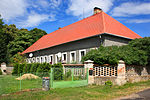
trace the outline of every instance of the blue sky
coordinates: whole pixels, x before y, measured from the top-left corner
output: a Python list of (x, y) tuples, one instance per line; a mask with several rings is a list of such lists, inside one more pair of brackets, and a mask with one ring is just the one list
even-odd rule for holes
[(63, 27), (73, 23), (87, 17), (92, 15), (93, 13), (93, 8), (96, 7), (102, 8), (104, 12), (111, 16), (138, 34), (143, 37), (150, 36), (150, 0), (0, 0), (0, 13), (3, 19), (6, 24), (14, 24), (19, 28), (26, 28), (30, 30), (36, 27), (44, 30), (48, 33), (50, 33), (56, 30), (60, 27)]

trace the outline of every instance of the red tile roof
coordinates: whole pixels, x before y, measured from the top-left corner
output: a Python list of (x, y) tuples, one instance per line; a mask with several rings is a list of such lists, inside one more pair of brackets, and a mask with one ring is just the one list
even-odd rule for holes
[(67, 26), (57, 30), (53, 32), (42, 37), (32, 45), (24, 51), (21, 53), (27, 53), (35, 51), (42, 49), (48, 48), (54, 46), (69, 42), (81, 39), (88, 37), (95, 36), (93, 35), (98, 35), (104, 33), (110, 34), (127, 38), (133, 39), (137, 38), (141, 38), (141, 36), (140, 36), (122, 24), (110, 16), (105, 13), (106, 12), (102, 12), (97, 14), (96, 14), (84, 19)]

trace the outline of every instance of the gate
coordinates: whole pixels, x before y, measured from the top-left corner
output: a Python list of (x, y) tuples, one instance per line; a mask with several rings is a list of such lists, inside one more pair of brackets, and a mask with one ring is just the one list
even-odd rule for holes
[(88, 85), (88, 69), (82, 68), (51, 68), (50, 79), (50, 87), (53, 88), (59, 88), (74, 87), (84, 86)]

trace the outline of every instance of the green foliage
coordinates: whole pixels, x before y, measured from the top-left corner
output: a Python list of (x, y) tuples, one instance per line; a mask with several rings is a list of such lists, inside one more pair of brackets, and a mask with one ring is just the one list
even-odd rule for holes
[(21, 64), (18, 64), (18, 74), (22, 73), (21, 68)]
[(54, 76), (54, 80), (62, 80), (63, 78), (63, 67), (61, 63), (56, 64), (52, 65)]
[(36, 42), (38, 39), (42, 37), (42, 36), (48, 34), (46, 32), (40, 29), (35, 28), (31, 30), (30, 31), (31, 35), (32, 33), (32, 38), (34, 41), (32, 43)]
[(3, 32), (2, 28), (5, 26), (3, 25), (4, 23), (1, 18), (1, 15), (0, 17), (0, 63), (5, 62), (7, 63), (7, 56), (6, 58), (7, 54), (7, 35)]
[(150, 37), (146, 37), (142, 38), (133, 40), (130, 42), (129, 41), (129, 45), (133, 47), (135, 49), (140, 50), (144, 52), (145, 52), (148, 57), (148, 62), (150, 65)]
[(27, 73), (27, 65), (26, 63), (23, 67), (23, 73)]
[(19, 33), (17, 34), (19, 34), (14, 40), (9, 43), (7, 47), (8, 47), (9, 56), (12, 57), (19, 52), (22, 52), (31, 45), (32, 38), (31, 34), (27, 31), (26, 31), (22, 30), (24, 31), (19, 31)]
[(15, 65), (14, 63), (14, 68), (12, 74), (13, 75), (17, 75), (18, 73), (18, 66), (19, 64), (17, 62)]
[(0, 44), (1, 42), (0, 51), (0, 63), (4, 62), (9, 63), (23, 63), (24, 61), (23, 57), (21, 57), (18, 53), (18, 52), (22, 52), (30, 46), (40, 38), (44, 35), (48, 34), (44, 31), (40, 29), (35, 28), (29, 31), (26, 29), (21, 29), (15, 28), (17, 27), (13, 24), (9, 25), (5, 24), (4, 26), (4, 23), (0, 17)]
[(87, 55), (83, 57), (82, 60), (83, 62), (90, 59), (91, 60), (93, 60), (95, 64), (101, 64), (99, 65), (108, 64), (114, 65), (117, 64), (119, 60), (124, 60), (127, 65), (146, 65), (148, 63), (147, 59), (148, 57), (145, 51), (144, 50), (140, 50), (129, 45), (124, 45), (126, 46), (119, 46), (121, 47), (115, 46), (111, 46), (107, 47), (99, 46), (101, 47), (97, 50), (92, 50), (86, 54)]
[(0, 68), (0, 75), (2, 75), (2, 72)]
[(52, 65), (48, 63), (41, 63), (43, 64), (38, 63), (34, 63), (28, 64), (24, 63), (20, 64), (19, 63), (15, 63), (14, 66), (13, 73), (11, 74), (15, 75), (19, 75), (21, 73), (25, 74), (26, 73), (30, 73), (37, 74), (37, 75), (42, 77), (43, 76), (49, 76), (50, 70), (52, 67), (54, 71), (53, 70), (54, 74), (54, 78), (55, 80), (59, 80), (63, 79), (63, 67), (61, 63), (56, 64)]
[(105, 84), (105, 86), (112, 87), (113, 84), (112, 81), (106, 81)]
[(69, 70), (65, 75), (66, 79), (67, 78), (71, 77), (71, 70)]
[(22, 54), (20, 52), (16, 54), (9, 60), (13, 63), (25, 63), (26, 61), (25, 62), (26, 57)]
[(102, 65), (103, 64), (113, 64), (111, 65), (117, 64), (119, 59), (118, 56), (118, 48), (120, 47), (114, 46), (110, 47), (106, 47), (100, 46), (101, 47), (97, 50), (92, 50), (86, 54), (87, 55), (83, 57), (82, 60), (83, 61), (89, 60), (89, 59), (94, 61), (94, 63)]

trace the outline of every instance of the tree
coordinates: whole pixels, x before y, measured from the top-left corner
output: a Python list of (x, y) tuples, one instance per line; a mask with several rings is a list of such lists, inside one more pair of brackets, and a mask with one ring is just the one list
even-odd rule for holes
[[(2, 63), (2, 62), (7, 62), (6, 54), (7, 55), (7, 43), (6, 42), (7, 41), (7, 36), (4, 33), (3, 30), (2, 30), (4, 26), (3, 24), (5, 23), (2, 21), (2, 19), (0, 18), (0, 63)], [(1, 17), (1, 16), (0, 16)]]
[(0, 63), (5, 62), (7, 63), (13, 60), (15, 60), (12, 62), (16, 62), (17, 60), (18, 64), (20, 62), (18, 62), (21, 57), (22, 59), (21, 55), (18, 54), (18, 52), (22, 52), (30, 46), (40, 38), (44, 35), (48, 34), (44, 31), (40, 29), (35, 28), (29, 31), (28, 30), (23, 28), (24, 29), (18, 29), (14, 24), (8, 25), (7, 24), (3, 25), (4, 24), (1, 18), (0, 20), (0, 44), (1, 42), (0, 49)]
[(18, 64), (22, 63), (25, 63), (26, 61), (25, 62), (26, 57), (22, 54), (20, 52), (16, 54), (9, 60), (13, 63), (20, 63)]
[(32, 43), (36, 42), (36, 41), (42, 37), (42, 36), (48, 34), (46, 32), (40, 29), (35, 28), (31, 30), (30, 30), (32, 37), (33, 40)]
[(2, 31), (3, 29), (3, 34), (4, 32), (7, 37), (7, 39), (6, 43), (8, 44), (9, 42), (14, 40), (18, 35), (18, 33), (19, 29), (17, 28), (16, 27), (14, 24), (8, 25), (6, 24), (4, 25)]
[(32, 43), (32, 37), (29, 31), (23, 30), (19, 30), (18, 35), (14, 40), (9, 43), (7, 47), (8, 47), (8, 51), (10, 59), (12, 57), (19, 52), (22, 52), (29, 47)]

